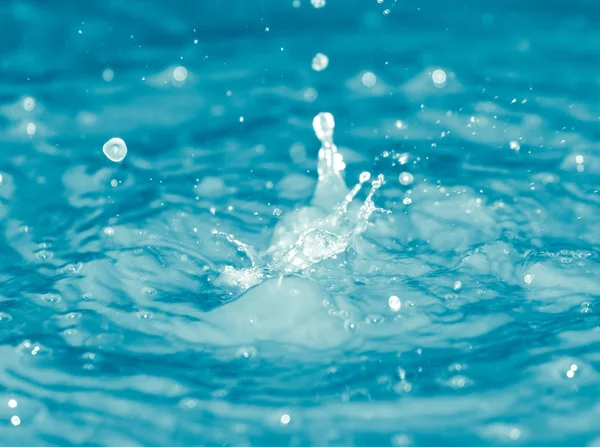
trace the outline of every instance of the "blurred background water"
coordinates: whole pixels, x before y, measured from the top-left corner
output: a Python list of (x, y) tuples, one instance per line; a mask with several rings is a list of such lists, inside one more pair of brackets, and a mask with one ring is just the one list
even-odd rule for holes
[[(2, 446), (143, 446), (354, 445), (359, 446), (510, 445), (600, 446), (600, 322), (596, 304), (599, 297), (600, 129), (600, 3), (594, 0), (500, 1), (329, 0), (318, 9), (307, 0), (146, 1), (3, 0), (0, 4), (2, 29), (0, 69), (0, 436)], [(358, 338), (368, 325), (386, 327), (381, 336), (325, 352), (308, 349), (299, 356), (276, 343), (251, 343), (228, 350), (205, 343), (199, 326), (211, 309), (232, 306), (230, 293), (214, 284), (215, 269), (241, 262), (236, 250), (212, 235), (213, 228), (233, 235), (260, 250), (266, 249), (277, 220), (309, 202), (316, 183), (317, 142), (310, 123), (323, 110), (336, 116), (336, 142), (345, 158), (349, 185), (363, 170), (387, 176), (377, 201), (393, 214), (376, 216), (356, 246), (337, 258), (314, 266), (310, 279), (332, 293), (344, 295), (360, 309), (351, 327)], [(112, 163), (102, 152), (103, 143), (115, 136), (123, 138), (130, 150), (122, 163)], [(328, 56), (328, 66), (319, 72), (311, 66), (317, 52)]]

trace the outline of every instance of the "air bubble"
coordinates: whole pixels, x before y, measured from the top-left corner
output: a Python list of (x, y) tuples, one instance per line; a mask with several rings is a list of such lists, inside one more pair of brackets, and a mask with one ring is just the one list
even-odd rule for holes
[(511, 150), (518, 151), (520, 150), (520, 145), (518, 141), (510, 141), (509, 146)]
[(106, 155), (108, 159), (114, 162), (121, 162), (126, 156), (128, 151), (125, 142), (120, 138), (114, 137), (116, 138), (112, 138), (104, 144), (103, 149), (104, 154)]
[(370, 180), (371, 176), (371, 174), (370, 173), (365, 171), (366, 172), (362, 172), (359, 177), (359, 181), (360, 183), (364, 183)]
[(312, 6), (318, 9), (324, 7), (326, 4), (326, 0), (311, 0), (311, 2)]

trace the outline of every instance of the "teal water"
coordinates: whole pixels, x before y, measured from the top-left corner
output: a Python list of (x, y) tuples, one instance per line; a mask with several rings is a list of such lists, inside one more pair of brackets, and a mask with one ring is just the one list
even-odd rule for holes
[[(599, 300), (600, 130), (600, 4), (591, 0), (478, 2), (330, 0), (320, 9), (308, 1), (106, 1), (98, 2), (7, 0), (1, 2), (0, 117), (0, 434), (1, 446), (69, 447), (260, 446), (600, 446), (600, 337)], [(323, 111), (335, 118), (334, 140), (316, 137), (312, 119)], [(112, 162), (102, 151), (112, 137), (123, 138), (129, 151), (121, 162)], [(354, 185), (365, 171), (371, 176), (344, 213), (338, 214), (338, 203)], [(328, 66), (319, 72), (310, 66), (317, 52), (328, 56)], [(386, 181), (367, 201), (368, 192), (381, 173)], [(343, 158), (326, 165), (333, 143)]]

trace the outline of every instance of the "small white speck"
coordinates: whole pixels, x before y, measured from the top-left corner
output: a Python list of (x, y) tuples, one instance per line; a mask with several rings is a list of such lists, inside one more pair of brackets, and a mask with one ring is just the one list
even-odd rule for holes
[(453, 286), (453, 289), (456, 291), (460, 290), (462, 287), (462, 282), (460, 281), (456, 281)]
[(326, 1), (324, 0), (311, 0), (311, 2), (312, 6), (318, 9), (323, 7), (326, 5)]
[(28, 123), (26, 129), (28, 135), (33, 136), (36, 132), (36, 125), (33, 123)]
[(20, 417), (16, 415), (15, 415), (11, 417), (11, 422), (13, 426), (19, 426), (21, 422)]
[(18, 402), (14, 399), (10, 399), (8, 402), (8, 406), (11, 408), (16, 408), (18, 406)]
[(244, 117), (242, 116), (240, 116), (239, 121), (241, 123), (245, 122), (244, 121)]
[(511, 150), (518, 151), (520, 150), (520, 145), (518, 141), (513, 141), (515, 140), (511, 141), (510, 140), (509, 146)]
[(282, 425), (288, 425), (290, 422), (291, 418), (289, 414), (283, 414), (280, 419), (280, 421)]
[(533, 279), (533, 275), (529, 274), (526, 274), (524, 277), (524, 279), (525, 283), (530, 284), (532, 283)]

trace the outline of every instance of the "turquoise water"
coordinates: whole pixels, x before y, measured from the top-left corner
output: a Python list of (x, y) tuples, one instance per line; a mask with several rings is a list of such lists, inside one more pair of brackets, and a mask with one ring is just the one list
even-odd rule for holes
[[(97, 2), (4, 0), (0, 5), (3, 29), (0, 88), (0, 445), (46, 447), (285, 446), (600, 446), (600, 321), (596, 303), (599, 297), (600, 133), (600, 4), (592, 0), (530, 2), (330, 0), (320, 9), (307, 1), (107, 1)], [(113, 163), (102, 151), (112, 137), (121, 137), (129, 148), (123, 161)], [(361, 178), (363, 186), (345, 212), (337, 205)], [(317, 52), (328, 56), (328, 66), (319, 72), (310, 66)], [(331, 112), (336, 129), (331, 140), (326, 118), (312, 122), (320, 112)]]

